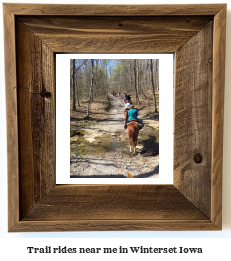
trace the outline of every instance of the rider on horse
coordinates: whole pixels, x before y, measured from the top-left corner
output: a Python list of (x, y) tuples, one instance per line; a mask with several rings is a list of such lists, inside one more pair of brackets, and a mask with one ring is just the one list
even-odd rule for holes
[[(127, 129), (127, 125), (131, 120), (135, 120), (140, 124), (138, 120), (137, 115), (138, 117), (138, 113), (137, 109), (134, 109), (134, 105), (132, 105), (131, 104), (130, 109), (128, 112), (128, 120), (125, 125), (124, 128), (125, 129)], [(140, 129), (142, 129), (142, 126), (140, 125)]]
[(127, 94), (125, 92), (124, 97), (124, 102), (126, 103), (127, 98)]
[(130, 98), (129, 94), (127, 94), (127, 99), (131, 104), (131, 96)]
[(127, 100), (126, 99), (125, 110), (129, 110), (131, 105), (129, 101)]

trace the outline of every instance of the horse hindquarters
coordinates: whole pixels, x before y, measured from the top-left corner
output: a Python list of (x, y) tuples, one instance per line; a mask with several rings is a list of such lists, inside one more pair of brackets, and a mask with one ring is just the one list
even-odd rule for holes
[(133, 129), (131, 128), (129, 128), (130, 126), (129, 127), (130, 123), (128, 126), (128, 133), (129, 140), (130, 146), (134, 147), (133, 146)]
[(137, 142), (139, 131), (139, 124), (135, 122), (136, 123), (129, 123), (128, 128), (128, 134), (130, 145), (130, 150), (131, 152), (131, 147), (135, 153), (135, 147), (136, 149)]
[(132, 146), (133, 148), (136, 147), (137, 143), (137, 136), (138, 138), (137, 130), (137, 126), (134, 126), (133, 130), (132, 128)]

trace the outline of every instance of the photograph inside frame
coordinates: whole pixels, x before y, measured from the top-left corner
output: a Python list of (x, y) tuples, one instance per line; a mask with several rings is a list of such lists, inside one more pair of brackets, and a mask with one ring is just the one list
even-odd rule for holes
[(70, 59), (70, 178), (159, 178), (159, 59)]
[(173, 184), (173, 128), (174, 58), (174, 54), (130, 55), (108, 55), (58, 54), (56, 58), (56, 98), (57, 102), (56, 111), (56, 184), (125, 184)]

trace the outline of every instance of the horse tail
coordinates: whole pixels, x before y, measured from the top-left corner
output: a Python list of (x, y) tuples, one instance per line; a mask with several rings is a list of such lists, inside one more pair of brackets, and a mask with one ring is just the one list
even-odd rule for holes
[(128, 127), (128, 134), (130, 145), (130, 152), (132, 152), (132, 147), (134, 152), (135, 152), (136, 144), (137, 144), (137, 140), (139, 132), (139, 125), (137, 123), (133, 123), (133, 122), (129, 124)]
[(131, 137), (131, 141), (130, 145), (133, 147), (135, 147), (137, 143), (136, 129), (135, 125), (133, 125), (130, 131)]
[(133, 131), (133, 135), (132, 133), (133, 137), (133, 147), (136, 147), (137, 143), (137, 137), (136, 128), (134, 125)]

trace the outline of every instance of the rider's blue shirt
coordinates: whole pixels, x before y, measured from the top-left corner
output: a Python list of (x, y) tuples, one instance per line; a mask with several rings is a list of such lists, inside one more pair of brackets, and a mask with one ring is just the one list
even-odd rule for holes
[(128, 112), (128, 118), (129, 116), (128, 120), (130, 121), (131, 120), (137, 120), (138, 112), (136, 109), (130, 109)]

